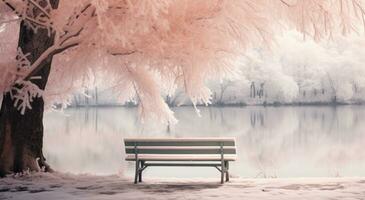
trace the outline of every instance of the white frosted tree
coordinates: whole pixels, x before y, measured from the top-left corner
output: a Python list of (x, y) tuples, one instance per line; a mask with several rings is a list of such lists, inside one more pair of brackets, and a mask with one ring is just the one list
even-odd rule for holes
[[(0, 8), (2, 21), (0, 26), (6, 26), (14, 20), (20, 25), (19, 48), (10, 50), (5, 55), (15, 59), (2, 64), (3, 57), (0, 58), (0, 74), (7, 78), (0, 81), (0, 92), (4, 94), (1, 110), (0, 145), (0, 173), (19, 172), (26, 169), (37, 170), (41, 167), (49, 168), (45, 162), (42, 153), (43, 126), (42, 122), (44, 101), (49, 104), (66, 102), (74, 91), (88, 86), (101, 79), (114, 88), (121, 101), (137, 101), (142, 119), (149, 117), (165, 123), (172, 123), (176, 121), (160, 94), (162, 88), (171, 88), (170, 84), (182, 89), (195, 105), (199, 103), (210, 104), (211, 92), (204, 84), (211, 78), (230, 77), (236, 73), (237, 60), (244, 54), (247, 47), (263, 43), (270, 44), (274, 32), (283, 28), (282, 24), (300, 30), (304, 36), (309, 36), (317, 40), (331, 35), (339, 31), (345, 34), (356, 29), (364, 16), (363, 4), (361, 0), (213, 0), (150, 0), (81, 0), (77, 1), (39, 0), (1, 0)], [(11, 31), (5, 38), (14, 37), (15, 32)]]

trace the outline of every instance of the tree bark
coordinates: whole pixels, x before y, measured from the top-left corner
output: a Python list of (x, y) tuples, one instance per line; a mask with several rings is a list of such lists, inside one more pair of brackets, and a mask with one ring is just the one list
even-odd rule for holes
[[(14, 106), (14, 101), (9, 93), (4, 94), (0, 112), (0, 176), (4, 176), (5, 174), (22, 172), (26, 170), (39, 171), (43, 169), (46, 171), (53, 171), (46, 162), (43, 153), (43, 122), (44, 102), (42, 97), (33, 99), (31, 103), (32, 109), (28, 109), (23, 116)], [(29, 53), (28, 59), (32, 63), (46, 50), (53, 45), (54, 39), (54, 34), (49, 35), (48, 31), (45, 29), (39, 29), (36, 33), (22, 22), (20, 26), (19, 42), (18, 45), (25, 54)], [(45, 89), (50, 71), (52, 60), (52, 55), (41, 63), (41, 70), (34, 76), (40, 76), (41, 79), (30, 80), (42, 90)], [(49, 0), (53, 8), (57, 8), (59, 0)]]

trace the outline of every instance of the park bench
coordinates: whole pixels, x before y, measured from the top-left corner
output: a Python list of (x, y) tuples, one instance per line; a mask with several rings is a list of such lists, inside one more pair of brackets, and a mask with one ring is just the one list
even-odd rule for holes
[(137, 184), (137, 180), (142, 183), (142, 172), (148, 167), (156, 166), (165, 167), (183, 166), (200, 167), (214, 167), (221, 173), (221, 183), (224, 184), (224, 176), (226, 181), (229, 181), (229, 161), (236, 161), (236, 155), (235, 138), (184, 138), (168, 139), (146, 138), (126, 138), (124, 140), (126, 155), (126, 161), (135, 161), (135, 172), (134, 183)]

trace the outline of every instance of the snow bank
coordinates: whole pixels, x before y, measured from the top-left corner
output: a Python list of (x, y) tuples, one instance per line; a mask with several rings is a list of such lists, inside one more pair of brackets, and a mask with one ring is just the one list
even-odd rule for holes
[(0, 180), (0, 200), (10, 199), (15, 200), (58, 200), (62, 199), (75, 200), (79, 200), (86, 199), (90, 200), (139, 199), (150, 199), (152, 200), (169, 199), (276, 199), (280, 200), (287, 199), (309, 199), (313, 200), (334, 199), (365, 199), (365, 178), (336, 178), (270, 179), (234, 179), (229, 183), (222, 185), (218, 183), (219, 179), (206, 179), (202, 180), (198, 179), (146, 179), (144, 183), (136, 185), (132, 184), (132, 178), (121, 177), (117, 175), (109, 176), (77, 175), (58, 173), (51, 174), (38, 173), (19, 177), (8, 177)]

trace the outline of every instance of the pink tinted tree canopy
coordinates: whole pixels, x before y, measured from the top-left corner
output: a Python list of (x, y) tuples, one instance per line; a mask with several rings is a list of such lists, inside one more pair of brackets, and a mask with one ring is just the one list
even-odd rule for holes
[[(181, 88), (194, 104), (210, 104), (211, 93), (205, 84), (207, 80), (214, 78), (232, 77), (236, 75), (240, 59), (248, 48), (265, 44), (270, 47), (274, 35), (284, 30), (295, 29), (301, 32), (303, 36), (317, 40), (329, 38), (338, 33), (345, 34), (363, 31), (365, 13), (363, 0), (79, 0), (75, 1), (63, 0), (57, 9), (52, 9), (47, 0), (1, 0), (0, 7), (0, 77), (0, 93), (12, 92), (16, 83), (23, 86), (13, 97), (17, 99), (16, 104), (21, 113), (31, 108), (31, 99), (36, 96), (42, 96), (50, 106), (56, 103), (66, 104), (73, 93), (94, 84), (102, 84), (113, 88), (121, 102), (137, 101), (141, 118), (151, 117), (163, 122), (176, 122), (173, 114), (161, 96), (161, 92), (173, 93), (176, 88)], [(33, 63), (29, 62), (21, 49), (16, 49), (17, 27), (21, 19), (35, 32), (40, 28), (49, 30), (49, 34), (56, 34), (55, 43)], [(56, 54), (53, 62), (50, 78), (45, 91), (39, 90), (30, 80), (43, 77), (33, 77), (43, 59)], [(35, 10), (43, 14), (34, 16)]]

